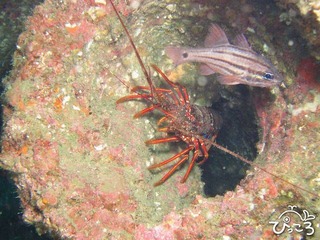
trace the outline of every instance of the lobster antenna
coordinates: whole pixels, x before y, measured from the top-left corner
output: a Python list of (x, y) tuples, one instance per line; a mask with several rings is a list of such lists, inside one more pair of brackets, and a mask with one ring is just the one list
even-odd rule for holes
[(117, 81), (118, 79), (124, 86), (130, 90), (132, 88), (128, 85), (121, 79), (115, 74), (113, 72), (109, 71), (111, 75), (113, 75), (116, 79), (117, 77)]
[(269, 174), (275, 178), (276, 178), (292, 186), (310, 194), (318, 198), (320, 197), (320, 195), (312, 191), (306, 189), (294, 184), (275, 174), (261, 167), (257, 164), (253, 162), (252, 162), (238, 154), (216, 143), (211, 140), (207, 139), (204, 138), (199, 136), (199, 138), (206, 142), (207, 143), (219, 149), (220, 150), (225, 152), (233, 156), (250, 165), (257, 168), (266, 173)]
[(113, 2), (110, 0), (110, 2), (116, 14), (117, 15), (120, 22), (126, 34), (129, 39), (130, 43), (133, 48), (133, 49), (141, 67), (144, 74), (147, 80), (150, 87), (151, 94), (152, 96), (155, 92), (155, 88), (154, 85), (153, 85), (149, 75), (138, 51), (124, 23)]

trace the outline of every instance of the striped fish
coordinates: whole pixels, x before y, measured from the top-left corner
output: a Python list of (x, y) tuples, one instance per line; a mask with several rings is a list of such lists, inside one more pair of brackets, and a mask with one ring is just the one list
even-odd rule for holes
[(218, 80), (221, 84), (230, 85), (242, 84), (260, 87), (270, 87), (278, 85), (282, 82), (282, 78), (274, 66), (265, 58), (252, 50), (243, 34), (237, 35), (234, 41), (234, 44), (230, 44), (224, 31), (217, 25), (213, 24), (210, 28), (204, 44), (206, 48), (183, 48), (170, 46), (165, 49), (167, 54), (173, 61), (175, 65), (178, 65), (185, 62), (199, 62), (203, 64), (200, 67), (200, 75), (209, 75), (215, 73), (219, 73)]

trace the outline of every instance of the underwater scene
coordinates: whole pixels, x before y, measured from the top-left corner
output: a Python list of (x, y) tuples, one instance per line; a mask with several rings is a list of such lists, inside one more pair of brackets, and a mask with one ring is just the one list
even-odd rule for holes
[(224, 239), (320, 239), (320, 36), (320, 2), (316, 0), (305, 1), (297, 0), (88, 0), (1, 1), (0, 28), (1, 121), (0, 188), (0, 239)]

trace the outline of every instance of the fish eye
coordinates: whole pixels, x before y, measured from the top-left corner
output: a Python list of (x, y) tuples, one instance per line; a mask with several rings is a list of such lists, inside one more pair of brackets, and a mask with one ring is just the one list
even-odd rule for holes
[(188, 53), (186, 52), (185, 52), (182, 54), (183, 58), (187, 58), (188, 57)]
[(272, 73), (265, 73), (263, 77), (264, 79), (271, 80), (275, 77), (274, 76)]

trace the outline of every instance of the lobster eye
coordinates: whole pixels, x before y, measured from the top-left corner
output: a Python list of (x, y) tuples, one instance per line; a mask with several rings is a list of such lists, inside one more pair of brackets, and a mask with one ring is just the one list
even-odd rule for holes
[(268, 80), (272, 80), (274, 77), (275, 76), (271, 73), (265, 73), (263, 77), (264, 79)]

